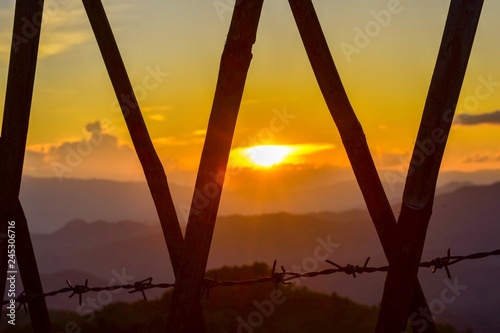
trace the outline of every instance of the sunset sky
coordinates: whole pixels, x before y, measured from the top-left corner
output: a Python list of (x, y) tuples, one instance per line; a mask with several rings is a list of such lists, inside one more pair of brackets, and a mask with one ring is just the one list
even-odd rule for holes
[[(234, 0), (203, 0), (193, 1), (171, 0), (103, 0), (119, 47), (156, 148), (161, 158), (170, 181), (192, 185), (199, 161), (215, 87), (220, 58), (230, 22)], [(332, 53), (354, 109), (363, 126), (378, 170), (407, 170), (446, 18), (449, 1), (421, 0), (348, 0), (316, 1), (315, 5)], [(43, 177), (106, 178), (120, 180), (143, 180), (142, 174), (94, 37), (81, 2), (76, 0), (46, 0), (46, 4), (24, 174)], [(349, 174), (348, 163), (340, 138), (319, 90), (287, 2), (283, 0), (265, 0), (264, 6), (234, 139), (231, 163), (235, 167), (254, 168), (263, 173), (285, 169), (319, 177), (327, 170), (338, 173), (339, 180)], [(500, 1), (486, 0), (469, 64), (442, 170), (472, 171), (486, 169), (500, 169), (500, 50), (498, 38), (500, 31)], [(0, 98), (4, 100), (15, 0), (0, 2)], [(250, 155), (265, 152), (264, 148), (255, 147), (249, 154), (247, 148), (264, 145), (288, 146), (270, 153), (284, 155), (272, 165), (257, 165)]]

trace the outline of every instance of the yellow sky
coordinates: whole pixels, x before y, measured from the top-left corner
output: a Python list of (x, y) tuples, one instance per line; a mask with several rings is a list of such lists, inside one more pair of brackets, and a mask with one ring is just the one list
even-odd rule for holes
[[(167, 0), (103, 0), (119, 46), (153, 140), (172, 182), (193, 179), (198, 164), (214, 92), (219, 62), (229, 24), (234, 0)], [(418, 0), (317, 1), (315, 5), (331, 50), (351, 101), (364, 129), (377, 166), (381, 169), (406, 169), (413, 146), (438, 49), (449, 1)], [(26, 173), (35, 176), (91, 177), (135, 180), (143, 178), (130, 145), (130, 140), (94, 37), (80, 1), (46, 0), (46, 6), (28, 142)], [(233, 145), (236, 150), (251, 145), (275, 144), (326, 147), (301, 154), (299, 168), (347, 167), (348, 163), (336, 129), (323, 100), (306, 56), (288, 4), (285, 0), (266, 0), (264, 6)], [(470, 170), (500, 168), (499, 115), (494, 113), (500, 106), (500, 46), (498, 42), (500, 2), (486, 0), (457, 112), (463, 121), (453, 127), (443, 166), (444, 170)], [(0, 98), (4, 99), (14, 1), (8, 0), (0, 3)], [(359, 31), (371, 34), (366, 38), (359, 37)], [(54, 169), (54, 162), (68, 169)]]

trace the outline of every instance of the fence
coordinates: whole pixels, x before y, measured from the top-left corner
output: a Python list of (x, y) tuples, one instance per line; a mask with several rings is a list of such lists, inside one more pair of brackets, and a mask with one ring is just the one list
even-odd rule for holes
[[(269, 276), (252, 279), (236, 281), (219, 281), (216, 276), (216, 279), (206, 278), (203, 279), (203, 289), (208, 299), (210, 290), (218, 287), (245, 286), (263, 283), (274, 283), (278, 289), (279, 284), (288, 284), (295, 279), (310, 278), (338, 273), (344, 273), (352, 276), (356, 279), (356, 274), (363, 274), (379, 272), (387, 272), (390, 266), (370, 267), (368, 265), (370, 258), (369, 256), (362, 266), (349, 264), (341, 266), (329, 260), (325, 261), (336, 268), (305, 272), (300, 273), (288, 271), (281, 265), (281, 272), (276, 270), (277, 264), (276, 259), (273, 264), (271, 273)], [(82, 302), (82, 295), (88, 293), (93, 292), (121, 290), (127, 290), (131, 293), (142, 293), (144, 300), (147, 301), (145, 291), (151, 289), (167, 289), (175, 287), (175, 283), (153, 283), (153, 278), (149, 277), (129, 284), (115, 285), (104, 287), (88, 287), (88, 278), (82, 286), (78, 284), (74, 285), (68, 280), (66, 280), (67, 287), (49, 292), (31, 295), (21, 292), (19, 296), (14, 299), (18, 305), (16, 309), (24, 308), (27, 313), (26, 305), (34, 299), (43, 298), (70, 293), (69, 298), (78, 295), (80, 306)], [(438, 257), (428, 261), (421, 262), (418, 267), (425, 268), (432, 268), (432, 274), (438, 270), (445, 269), (448, 279), (452, 279), (449, 267), (465, 260), (475, 260), (500, 255), (500, 249), (489, 252), (480, 252), (464, 256), (451, 256), (451, 251), (449, 248), (446, 257)], [(2, 305), (8, 305), (11, 300), (4, 300)]]
[[(405, 329), (410, 313), (417, 309), (429, 309), (417, 277), (418, 267), (423, 264), (448, 270), (449, 266), (462, 260), (489, 255), (498, 255), (498, 251), (466, 257), (445, 257), (426, 263), (420, 263), (428, 225), (431, 214), (437, 179), (480, 16), (483, 0), (452, 0), (447, 19), (416, 142), (432, 143), (432, 148), (422, 152), (420, 145), (415, 145), (405, 186), (400, 217), (396, 220), (385, 194), (363, 132), (340, 78), (311, 0), (289, 0), (293, 15), (313, 70), (331, 115), (338, 129), (355, 175), (389, 263), (387, 267), (373, 268), (362, 266), (338, 266), (330, 270), (309, 273), (273, 272), (264, 282), (284, 283), (292, 279), (341, 272), (353, 275), (377, 271), (388, 271), (376, 332), (399, 333)], [(235, 127), (264, 0), (242, 0), (236, 2), (220, 65), (218, 80), (194, 192), (199, 193), (209, 186), (215, 192), (202, 207), (196, 207), (193, 200), (184, 239), (177, 218), (165, 173), (152, 143), (104, 10), (100, 0), (82, 0), (88, 16), (154, 201), (176, 278), (175, 286), (171, 284), (153, 285), (151, 277), (131, 285), (109, 287), (129, 289), (133, 292), (141, 292), (154, 287), (174, 287), (167, 323), (167, 332), (204, 332), (200, 299), (204, 289), (239, 283), (251, 283), (260, 281), (218, 282), (204, 277)], [(13, 36), (23, 36), (25, 21), (31, 22), (36, 29), (21, 43), (13, 39), (9, 69), (0, 151), (5, 160), (0, 166), (0, 181), (4, 185), (0, 191), (1, 233), (7, 234), (8, 221), (18, 221), (17, 231), (18, 247), (16, 252), (26, 294), (16, 301), (29, 307), (34, 332), (50, 332), (50, 321), (44, 299), (52, 293), (43, 293), (26, 219), (18, 198), (22, 172), (41, 25), (44, 0), (16, 0)], [(78, 295), (98, 289), (80, 285), (73, 286), (68, 282), (68, 287), (60, 291)], [(0, 255), (0, 280), (4, 291), (8, 264), (6, 255)], [(437, 332), (432, 319), (423, 332)], [(0, 251), (7, 254), (7, 242), (2, 240)], [(223, 175), (215, 181), (212, 174)]]

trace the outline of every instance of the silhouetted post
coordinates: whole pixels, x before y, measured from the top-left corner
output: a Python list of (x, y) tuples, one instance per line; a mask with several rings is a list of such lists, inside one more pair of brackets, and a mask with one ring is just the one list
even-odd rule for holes
[[(289, 0), (292, 11), (309, 59), (324, 98), (341, 136), (346, 151), (369, 212), (378, 234), (388, 261), (391, 262), (393, 255), (397, 250), (390, 240), (391, 232), (396, 228), (396, 220), (380, 180), (362, 128), (351, 105), (334, 62), (313, 5), (310, 0)], [(419, 283), (415, 289), (415, 311), (420, 308), (428, 310), (428, 306)], [(435, 325), (431, 318), (424, 332), (432, 333), (437, 331)]]
[(192, 320), (191, 313), (194, 306), (200, 300), (204, 276), (210, 248), (233, 136), (248, 70), (252, 57), (251, 49), (255, 41), (263, 0), (241, 0), (236, 3), (220, 65), (218, 80), (213, 103), (196, 183), (186, 232), (184, 252), (180, 270), (173, 293), (167, 325), (167, 332), (176, 333), (190, 333), (189, 325)]
[(169, 252), (174, 272), (177, 269), (182, 250), (183, 238), (165, 172), (150, 137), (134, 92), (102, 4), (101, 0), (82, 0), (91, 24), (110, 78), (121, 108), (135, 149), (142, 167), (155, 204)]
[[(82, 0), (90, 22), (123, 114), (135, 149), (144, 173), (159, 217), (174, 273), (177, 278), (184, 241), (180, 226), (164, 169), (151, 140), (132, 86), (103, 6), (101, 0)], [(201, 332), (205, 331), (201, 307), (200, 305), (193, 314), (196, 319), (196, 331)]]
[[(2, 159), (0, 166), (0, 226), (1, 230), (0, 244), (0, 281), (2, 296), (5, 289), (7, 266), (7, 227), (8, 221), (15, 221), (15, 241), (16, 260), (24, 287), (24, 291), (28, 294), (38, 294), (43, 292), (39, 274), (31, 242), (28, 226), (19, 201), (19, 196), (33, 91), (44, 0), (17, 0), (16, 2), (11, 50), (5, 103), (0, 145), (0, 155)], [(51, 331), (49, 316), (44, 298), (35, 298), (27, 302), (34, 332), (46, 333)], [(16, 294), (20, 294), (20, 285), (17, 284)], [(17, 269), (9, 266), (9, 271)]]
[(438, 56), (425, 106), (406, 181), (401, 212), (396, 229), (392, 236), (392, 240), (399, 248), (395, 261), (391, 262), (386, 281), (377, 327), (378, 333), (398, 333), (404, 330), (410, 313), (410, 303), (417, 279), (418, 267), (423, 249), (428, 225), (431, 216), (436, 184), (441, 163), (450, 130), (472, 47), (482, 7), (483, 0), (452, 0)]

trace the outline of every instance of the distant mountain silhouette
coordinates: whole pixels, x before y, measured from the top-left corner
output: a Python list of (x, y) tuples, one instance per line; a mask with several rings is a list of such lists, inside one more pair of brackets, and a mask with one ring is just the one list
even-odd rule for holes
[[(67, 221), (78, 219), (89, 221), (103, 220), (113, 222), (127, 220), (142, 222), (156, 222), (158, 219), (149, 190), (145, 182), (121, 182), (93, 179), (87, 180), (77, 179), (37, 178), (23, 177), (20, 197), (32, 232), (41, 233), (50, 233), (62, 227)], [(293, 173), (287, 173), (283, 179), (262, 180), (250, 178), (250, 181), (237, 183), (234, 177), (229, 182), (229, 187), (224, 189), (219, 214), (224, 215), (242, 214), (247, 215), (255, 215), (267, 213), (286, 212), (298, 214), (326, 211), (343, 211), (365, 207), (359, 187), (354, 180), (334, 183), (322, 183), (317, 179), (308, 184), (304, 178), (299, 185), (294, 184)], [(480, 184), (487, 179), (500, 179), (500, 173), (494, 178), (495, 173), (484, 171), (470, 174), (452, 173), (453, 178), (447, 173), (443, 173), (440, 177), (443, 186), (438, 189), (438, 193), (448, 192), (469, 184), (465, 179), (476, 180)], [(181, 224), (186, 223), (193, 192), (192, 188), (175, 184), (169, 184)], [(404, 184), (400, 183), (385, 183), (388, 199), (394, 203), (399, 202)]]
[[(105, 180), (92, 180), (66, 179), (61, 182), (56, 178), (39, 178), (23, 177), (20, 199), (22, 203), (32, 232), (43, 233), (48, 233), (60, 228), (68, 221), (78, 219), (90, 221), (103, 220), (109, 221), (132, 220), (141, 222), (156, 221), (157, 217), (149, 191), (145, 183), (137, 182), (120, 182)], [(176, 186), (172, 185), (172, 192)]]
[[(270, 266), (275, 259), (289, 270), (304, 271), (332, 267), (322, 261), (327, 253), (328, 259), (342, 265), (349, 264), (363, 264), (367, 256), (371, 257), (370, 266), (380, 266), (386, 263), (375, 229), (366, 211), (360, 209), (341, 212), (324, 212), (305, 214), (279, 213), (249, 216), (235, 215), (218, 218), (209, 259), (209, 268), (265, 262)], [(53, 274), (66, 270), (80, 270), (95, 276), (105, 282), (113, 278), (112, 271), (124, 270), (130, 275), (141, 279), (151, 276), (158, 282), (170, 282), (174, 281), (166, 247), (159, 225), (147, 225), (136, 222), (117, 223), (72, 221), (68, 225), (49, 235), (32, 235), (40, 270), (45, 274)], [(492, 185), (460, 187), (453, 192), (441, 194), (435, 198), (434, 211), (429, 228), (423, 260), (446, 255), (446, 250), (451, 247), (452, 255), (465, 255), (474, 252), (489, 251), (500, 248), (500, 204), (500, 182)], [(500, 322), (496, 313), (500, 305), (500, 290), (497, 285), (500, 274), (500, 262), (498, 256), (474, 261), (465, 261), (449, 268), (457, 284), (467, 286), (453, 302), (445, 304), (445, 308), (436, 312), (437, 320), (451, 323), (463, 329), (470, 327), (479, 332), (500, 332)], [(343, 274), (300, 281), (305, 286), (328, 292), (334, 291), (341, 295), (363, 303), (376, 304), (380, 301), (385, 277), (385, 273), (358, 275), (355, 280)], [(438, 304), (447, 285), (445, 271), (439, 271), (433, 274), (429, 270), (421, 269), (420, 278), (429, 302), (435, 300), (434, 304)], [(398, 211), (399, 207), (395, 205), (393, 210)]]

